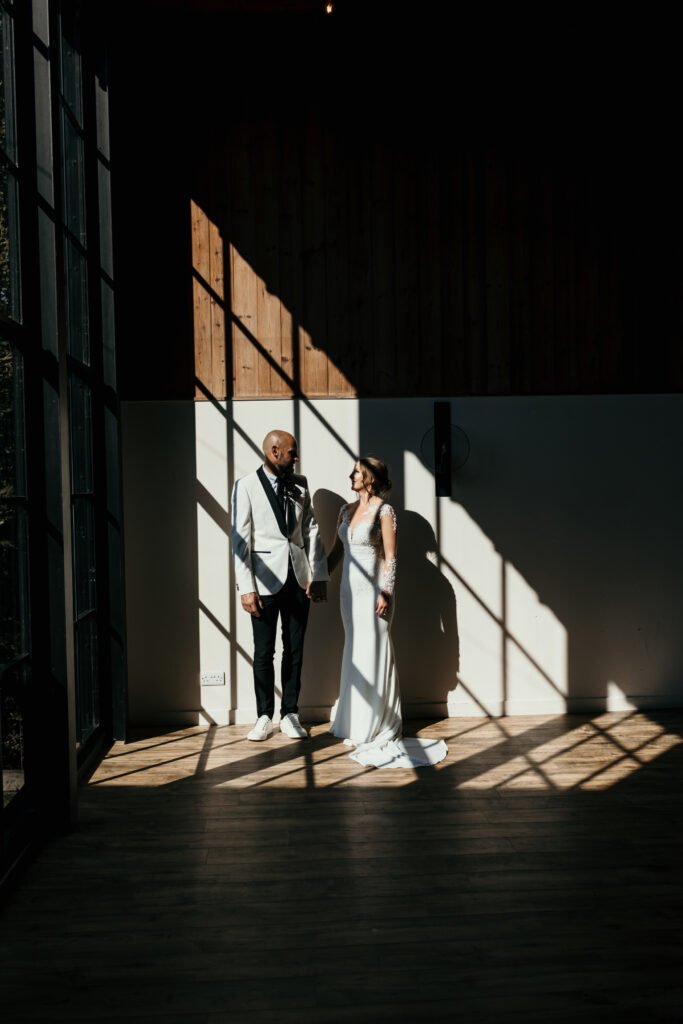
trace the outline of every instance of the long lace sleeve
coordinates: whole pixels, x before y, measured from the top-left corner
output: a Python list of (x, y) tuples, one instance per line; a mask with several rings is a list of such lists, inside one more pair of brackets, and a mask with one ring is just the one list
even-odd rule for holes
[(381, 591), (386, 594), (393, 595), (396, 581), (396, 574), (397, 560), (394, 558), (385, 560), (383, 569)]
[[(380, 583), (382, 592), (388, 595), (393, 595), (396, 583), (397, 561), (398, 560), (394, 557), (384, 559)], [(380, 520), (390, 516), (394, 534), (397, 532), (397, 519), (396, 514), (392, 506), (385, 504), (380, 508), (379, 515)]]

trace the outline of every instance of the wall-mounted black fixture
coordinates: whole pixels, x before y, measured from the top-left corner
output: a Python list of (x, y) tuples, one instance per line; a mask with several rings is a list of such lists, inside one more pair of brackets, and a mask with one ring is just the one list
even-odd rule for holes
[(426, 430), (420, 441), (419, 452), (422, 462), (434, 476), (436, 497), (453, 497), (453, 486), (455, 475), (468, 461), (470, 453), (470, 440), (464, 429), (450, 422), (450, 403), (446, 401), (436, 401), (434, 405), (433, 425)]
[(450, 401), (435, 401), (434, 406), (434, 467), (435, 493), (437, 497), (451, 497), (452, 491), (451, 423), (450, 418)]

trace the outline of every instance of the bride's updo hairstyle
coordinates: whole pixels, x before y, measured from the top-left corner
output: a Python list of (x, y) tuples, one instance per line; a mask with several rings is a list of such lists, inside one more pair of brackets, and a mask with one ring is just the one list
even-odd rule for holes
[(364, 484), (370, 494), (375, 495), (382, 496), (388, 492), (392, 486), (392, 482), (389, 478), (387, 465), (380, 460), (372, 456), (366, 456), (359, 459), (358, 463)]

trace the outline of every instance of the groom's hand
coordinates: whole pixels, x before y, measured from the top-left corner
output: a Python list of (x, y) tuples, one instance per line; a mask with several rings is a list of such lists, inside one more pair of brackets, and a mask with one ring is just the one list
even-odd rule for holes
[(263, 607), (263, 603), (257, 592), (253, 592), (241, 595), (241, 603), (244, 610), (254, 617), (260, 617), (260, 612)]
[(307, 585), (306, 593), (309, 599), (314, 602), (327, 601), (326, 581), (313, 581)]

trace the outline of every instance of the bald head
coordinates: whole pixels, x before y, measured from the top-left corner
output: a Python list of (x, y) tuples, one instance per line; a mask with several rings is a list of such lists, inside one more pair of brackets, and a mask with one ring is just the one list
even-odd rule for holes
[(263, 441), (263, 451), (265, 463), (276, 475), (286, 475), (292, 473), (298, 458), (298, 449), (297, 442), (293, 435), (287, 431), (276, 429), (268, 432)]
[(264, 456), (268, 456), (274, 446), (277, 447), (296, 446), (296, 440), (291, 433), (283, 430), (274, 429), (269, 432), (264, 439), (262, 445)]

